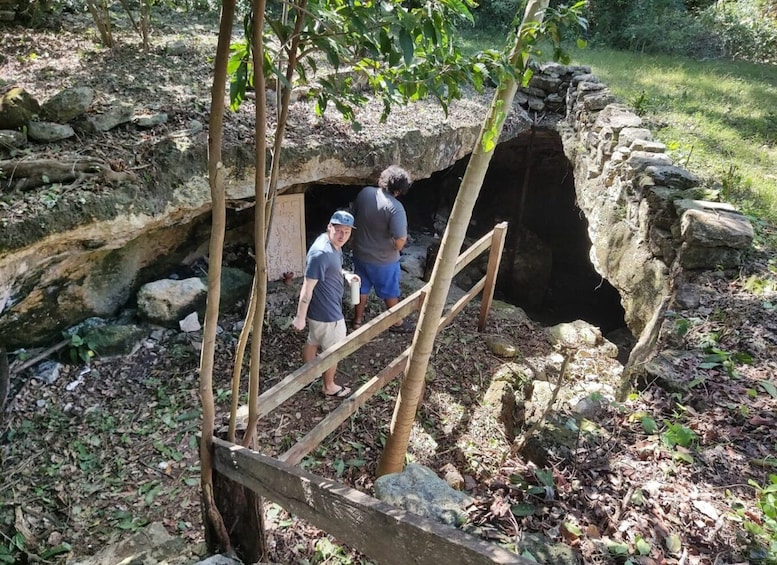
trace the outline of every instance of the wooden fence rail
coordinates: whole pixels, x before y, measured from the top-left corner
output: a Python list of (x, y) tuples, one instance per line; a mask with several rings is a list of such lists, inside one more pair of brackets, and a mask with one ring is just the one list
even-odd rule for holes
[[(398, 509), (342, 484), (307, 473), (296, 465), (391, 380), (404, 372), (412, 350), (412, 345), (347, 398), (312, 430), (276, 460), (246, 448), (214, 438), (214, 458), (216, 470), (228, 478), (269, 499), (383, 564), (390, 565), (461, 565), (495, 563), (511, 563), (528, 565), (532, 562), (489, 542), (484, 541), (458, 530)], [(259, 418), (266, 416), (294, 394), (318, 378), (323, 372), (354, 352), (401, 319), (420, 309), (431, 287), (429, 283), (357, 330), (310, 362), (291, 373), (259, 397)], [(454, 275), (490, 248), (487, 274), (451, 306), (438, 322), (438, 331), (452, 321), (477, 295), (483, 293), (477, 329), (483, 330), (492, 299), (508, 224), (504, 221), (462, 253), (456, 262)]]
[(459, 530), (394, 507), (338, 482), (316, 476), (297, 467), (260, 454), (249, 449), (215, 438), (214, 443), (214, 465), (218, 473), (277, 503), (293, 514), (336, 537), (339, 541), (357, 549), (382, 565), (483, 565), (496, 563), (526, 565), (537, 564), (495, 544), (477, 538)]

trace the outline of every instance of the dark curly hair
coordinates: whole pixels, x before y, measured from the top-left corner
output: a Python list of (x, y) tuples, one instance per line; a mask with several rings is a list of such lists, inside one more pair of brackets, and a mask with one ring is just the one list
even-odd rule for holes
[(379, 178), (378, 184), (380, 188), (394, 195), (400, 196), (405, 194), (409, 191), (412, 181), (409, 173), (399, 166), (391, 165), (382, 172)]

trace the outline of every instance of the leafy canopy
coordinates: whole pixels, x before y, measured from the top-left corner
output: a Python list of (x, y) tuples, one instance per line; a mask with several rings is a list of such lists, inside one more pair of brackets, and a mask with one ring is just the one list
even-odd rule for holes
[[(434, 96), (446, 111), (450, 101), (461, 96), (462, 85), (471, 84), (477, 89), (482, 88), (499, 53), (485, 52), (465, 58), (454, 40), (457, 23), (472, 22), (472, 0), (436, 0), (420, 6), (407, 5), (397, 0), (371, 1), (316, 0), (309, 2), (299, 0), (288, 5), (288, 18), (282, 10), (268, 10), (266, 14), (264, 75), (269, 78), (274, 77), (285, 89), (305, 83), (317, 103), (316, 111), (322, 115), (331, 101), (347, 119), (354, 119), (353, 107), (364, 103), (371, 94), (383, 101), (383, 120), (393, 105)], [(234, 110), (242, 102), (246, 87), (251, 87), (250, 35), (248, 28), (244, 39), (234, 44), (228, 71), (231, 77), (231, 106)], [(299, 63), (291, 85), (282, 67), (294, 54), (295, 48)]]

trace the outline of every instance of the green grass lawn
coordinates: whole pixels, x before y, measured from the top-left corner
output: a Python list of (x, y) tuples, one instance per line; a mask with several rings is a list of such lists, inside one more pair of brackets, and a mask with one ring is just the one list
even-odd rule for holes
[(770, 233), (777, 224), (777, 66), (725, 61), (698, 61), (674, 57), (645, 55), (609, 50), (587, 49), (573, 52), (573, 63), (591, 66), (593, 71), (613, 92), (618, 98), (640, 114), (657, 139), (666, 145), (675, 162), (707, 180), (717, 181), (722, 189), (722, 198), (736, 205), (747, 214), (771, 226), (763, 226)]

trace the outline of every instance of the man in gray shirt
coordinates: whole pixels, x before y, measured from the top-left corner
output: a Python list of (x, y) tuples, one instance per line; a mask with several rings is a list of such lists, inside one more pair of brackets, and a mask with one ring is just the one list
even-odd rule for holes
[[(397, 198), (408, 192), (412, 182), (409, 174), (399, 166), (392, 165), (385, 169), (379, 177), (378, 187), (368, 186), (362, 189), (357, 196), (352, 206), (356, 220), (356, 230), (353, 242), (354, 270), (361, 280), (359, 304), (355, 306), (353, 329), (362, 326), (364, 313), (369, 293), (374, 288), (377, 296), (390, 308), (398, 303), (400, 294), (400, 253), (407, 240), (407, 218), (405, 210)], [(391, 327), (391, 331), (410, 332), (415, 328), (404, 320)]]
[[(293, 328), (302, 331), (308, 324), (309, 332), (307, 341), (303, 348), (303, 362), (307, 363), (314, 359), (319, 350), (326, 350), (346, 337), (346, 328), (342, 308), (342, 301), (344, 288), (343, 277), (350, 283), (359, 284), (356, 275), (343, 271), (342, 246), (348, 241), (354, 226), (354, 217), (346, 211), (336, 211), (332, 216), (325, 232), (320, 235), (311, 246), (307, 254), (304, 278), (300, 293), (296, 315), (292, 323)], [(352, 389), (334, 382), (337, 365), (323, 372), (323, 392), (326, 396), (344, 398), (350, 394)]]

